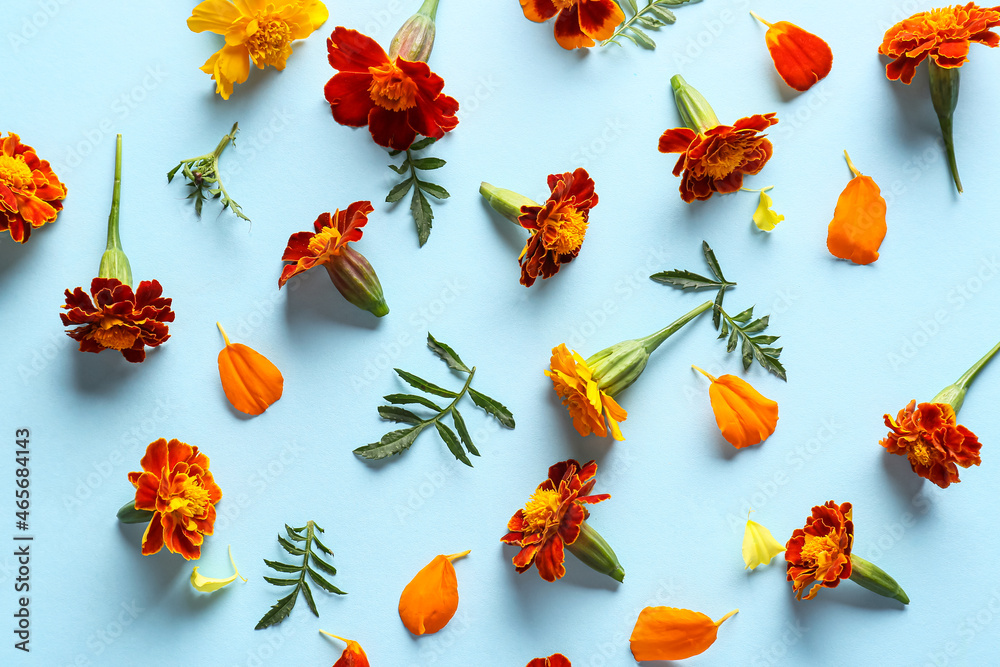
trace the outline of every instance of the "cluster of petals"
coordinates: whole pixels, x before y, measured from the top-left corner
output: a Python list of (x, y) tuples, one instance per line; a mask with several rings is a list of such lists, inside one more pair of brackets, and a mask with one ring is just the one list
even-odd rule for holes
[(549, 369), (544, 372), (552, 381), (554, 389), (562, 399), (562, 403), (570, 413), (574, 426), (580, 435), (587, 436), (592, 432), (604, 438), (610, 433), (615, 440), (625, 440), (618, 424), (627, 418), (627, 412), (610, 396), (600, 388), (585, 360), (575, 352), (571, 352), (563, 343), (552, 349)]
[(957, 424), (956, 414), (952, 406), (946, 403), (922, 403), (917, 406), (915, 401), (911, 401), (894, 419), (888, 414), (884, 415), (884, 422), (891, 432), (879, 443), (891, 453), (907, 457), (914, 472), (942, 488), (946, 488), (952, 483), (960, 483), (958, 467), (967, 468), (973, 465), (980, 465), (980, 443), (976, 435), (964, 426)]
[(785, 548), (786, 572), (787, 580), (792, 582), (797, 599), (813, 599), (821, 587), (836, 588), (840, 580), (849, 578), (852, 572), (851, 551), (853, 546), (854, 528), (852, 517), (852, 507), (850, 503), (837, 504), (831, 500), (823, 505), (813, 507), (811, 515), (803, 529), (795, 529)]
[(18, 134), (11, 133), (4, 137), (0, 132), (0, 233), (7, 231), (15, 242), (24, 243), (29, 239), (32, 230), (55, 221), (63, 206), (62, 201), (67, 195), (66, 185), (61, 183), (48, 162), (40, 159), (32, 147), (21, 143)]

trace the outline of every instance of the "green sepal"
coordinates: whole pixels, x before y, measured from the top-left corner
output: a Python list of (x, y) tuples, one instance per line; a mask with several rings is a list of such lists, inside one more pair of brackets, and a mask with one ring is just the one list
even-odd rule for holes
[(625, 573), (614, 551), (602, 536), (585, 521), (581, 526), (581, 531), (574, 544), (566, 544), (566, 549), (585, 564), (596, 571), (609, 576), (619, 582), (623, 582)]
[(909, 598), (900, 585), (890, 576), (880, 568), (853, 553), (851, 557), (852, 571), (850, 580), (875, 593), (899, 601), (905, 605), (909, 605)]
[(146, 510), (139, 510), (135, 508), (133, 499), (121, 507), (117, 513), (117, 517), (120, 522), (126, 524), (130, 524), (149, 523), (154, 516), (154, 512)]

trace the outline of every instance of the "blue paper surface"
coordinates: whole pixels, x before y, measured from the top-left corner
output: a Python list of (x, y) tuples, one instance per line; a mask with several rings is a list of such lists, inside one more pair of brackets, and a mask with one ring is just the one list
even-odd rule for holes
[[(330, 21), (296, 48), (284, 72), (257, 70), (224, 102), (199, 67), (223, 40), (186, 29), (191, 3), (16, 1), (4, 3), (0, 124), (49, 159), (69, 190), (63, 213), (22, 247), (0, 238), (0, 374), (7, 390), (1, 417), (0, 497), (8, 498), (0, 541), (14, 545), (15, 428), (31, 430), (31, 654), (14, 649), (17, 565), (13, 546), (0, 546), (1, 663), (15, 665), (330, 665), (342, 647), (318, 634), (319, 628), (360, 641), (375, 666), (519, 665), (560, 650), (580, 667), (634, 664), (626, 641), (641, 607), (651, 604), (693, 609), (717, 618), (739, 607), (695, 665), (973, 665), (994, 663), (1000, 626), (995, 519), (1000, 368), (988, 366), (971, 389), (960, 417), (984, 442), (982, 466), (961, 472), (962, 483), (942, 490), (912, 474), (905, 459), (884, 453), (882, 414), (934, 396), (997, 342), (1000, 305), (996, 173), (999, 53), (975, 44), (963, 73), (954, 137), (966, 192), (958, 196), (947, 171), (923, 65), (911, 87), (887, 80), (876, 48), (889, 25), (926, 6), (920, 4), (711, 1), (677, 8), (678, 23), (652, 34), (659, 47), (565, 52), (552, 38), (552, 25), (529, 23), (514, 0), (441, 3), (432, 65), (461, 104), (461, 125), (430, 151), (449, 164), (432, 176), (454, 196), (438, 206), (429, 244), (419, 250), (407, 206), (382, 202), (396, 177), (366, 131), (336, 125), (321, 92), (331, 74), (324, 41), (337, 24), (359, 29), (385, 45), (419, 2), (329, 2)], [(657, 351), (641, 379), (618, 398), (629, 413), (623, 442), (579, 437), (543, 374), (552, 347), (564, 342), (587, 356), (615, 342), (649, 334), (705, 300), (650, 282), (649, 274), (678, 267), (704, 272), (700, 241), (708, 240), (736, 289), (726, 296), (732, 313), (755, 304), (783, 345), (787, 384), (726, 354), (706, 316), (688, 326)], [(174, 554), (139, 555), (142, 526), (119, 526), (114, 513), (133, 493), (127, 479), (149, 442), (161, 436), (196, 444), (207, 454), (225, 497), (198, 566), (207, 575), (228, 575), (227, 544), (247, 578), (209, 597), (190, 588), (191, 564)], [(137, 366), (112, 353), (80, 354), (57, 319), (64, 289), (89, 284), (103, 252), (117, 132), (125, 137), (121, 236), (137, 280), (158, 278), (177, 313), (169, 341)], [(752, 227), (756, 196), (747, 192), (686, 206), (678, 197), (673, 158), (655, 151), (659, 134), (680, 124), (668, 83), (679, 72), (711, 101), (722, 121), (775, 111), (774, 158), (747, 186), (768, 187), (785, 221), (770, 235)], [(613, 497), (592, 509), (591, 523), (614, 546), (627, 573), (621, 586), (568, 557), (566, 577), (551, 585), (510, 565), (516, 549), (499, 544), (507, 523), (556, 461), (597, 459), (597, 490)], [(464, 413), (482, 454), (472, 470), (456, 462), (436, 436), (424, 434), (406, 454), (375, 466), (350, 452), (391, 429), (375, 413), (382, 395), (405, 389), (390, 369), (399, 366), (450, 387), (460, 382), (423, 345), (428, 330), (477, 366), (476, 386), (512, 409), (518, 428), (506, 432), (470, 404)], [(892, 574), (911, 596), (908, 608), (847, 583), (808, 602), (795, 601), (781, 560), (746, 573), (739, 552), (747, 510), (783, 543), (817, 503), (853, 502), (857, 552)], [(548, 173), (588, 168), (601, 196), (579, 259), (529, 290), (519, 285), (517, 259), (525, 234), (490, 210), (476, 192), (482, 179), (542, 200)], [(392, 313), (380, 320), (347, 304), (319, 270), (276, 288), (285, 241), (325, 212), (365, 198), (376, 206), (358, 248), (378, 271)], [(309, 519), (325, 528), (343, 598), (315, 590), (318, 620), (301, 600), (284, 624), (260, 632), (252, 627), (283, 591), (263, 582), (263, 560), (281, 557), (275, 534)], [(857, 266), (830, 257), (824, 239), (839, 193), (850, 179), (842, 151), (878, 182), (888, 203), (888, 232), (875, 265)], [(764, 445), (737, 452), (721, 438), (710, 409), (706, 380), (689, 367), (743, 376), (781, 407), (777, 431)], [(244, 419), (224, 399), (215, 362), (222, 343), (214, 323), (276, 363), (286, 377), (284, 397), (259, 418)], [(452, 623), (439, 634), (415, 639), (399, 623), (396, 607), (401, 589), (433, 556), (470, 550), (456, 565), (462, 602)], [(751, 8), (772, 21), (789, 20), (826, 38), (836, 56), (831, 76), (803, 95), (778, 80)], [(237, 120), (242, 132), (222, 158), (227, 189), (253, 221), (252, 227), (210, 202), (199, 220), (181, 182), (164, 178), (179, 159), (210, 151)]]

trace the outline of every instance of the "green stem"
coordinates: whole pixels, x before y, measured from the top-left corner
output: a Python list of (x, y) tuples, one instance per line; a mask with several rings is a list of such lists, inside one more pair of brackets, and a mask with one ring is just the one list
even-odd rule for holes
[(306, 540), (303, 549), (305, 552), (304, 556), (303, 567), (300, 573), (299, 582), (296, 588), (296, 593), (300, 590), (305, 581), (306, 573), (308, 569), (308, 564), (311, 553), (311, 545), (314, 535), (314, 522), (310, 520), (311, 521), (307, 521), (306, 530)]
[[(634, 15), (619, 26), (610, 38), (601, 42), (601, 46), (605, 46), (613, 42), (618, 38), (622, 37), (630, 27), (632, 27), (639, 18), (647, 13), (649, 9), (654, 5), (651, 1), (647, 6), (642, 8)], [(620, 5), (623, 3), (617, 3)]]
[(909, 599), (906, 593), (896, 581), (880, 568), (855, 554), (851, 554), (852, 571), (850, 580), (875, 593), (898, 601), (904, 604), (909, 604)]
[(701, 314), (712, 308), (713, 302), (707, 301), (666, 327), (651, 335), (637, 341), (643, 346), (648, 354), (652, 354), (664, 341), (679, 330), (686, 324)]
[(435, 20), (439, 0), (425, 0), (417, 13), (423, 15), (428, 16), (431, 20)]
[(121, 182), (122, 160), (122, 135), (118, 134), (116, 138), (115, 172), (114, 176), (113, 195), (108, 224), (107, 243), (106, 250), (122, 249), (119, 232), (120, 210)]
[(976, 377), (986, 365), (1000, 350), (1000, 342), (970, 368), (953, 384), (943, 389), (932, 399), (932, 403), (947, 403), (951, 405), (956, 413), (961, 409), (967, 391)]
[(437, 422), (446, 415), (450, 413), (461, 399), (466, 393), (471, 385), (474, 375), (476, 371), (476, 367), (472, 367), (469, 373), (469, 376), (462, 389), (449, 405), (435, 417), (424, 422), (425, 425), (429, 425)]
[(964, 192), (958, 169), (953, 140), (953, 117), (958, 101), (960, 82), (960, 68), (943, 68), (937, 65), (933, 58), (929, 58), (930, 89), (933, 105), (938, 117), (953, 179), (959, 193)]

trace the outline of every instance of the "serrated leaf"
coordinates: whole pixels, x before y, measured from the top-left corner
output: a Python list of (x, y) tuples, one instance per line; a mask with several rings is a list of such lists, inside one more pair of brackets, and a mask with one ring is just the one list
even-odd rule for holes
[(644, 32), (640, 28), (633, 26), (628, 29), (627, 37), (630, 33), (634, 37), (634, 41), (641, 47), (650, 50), (655, 50), (656, 46), (655, 42)]
[(686, 270), (674, 270), (656, 273), (650, 276), (650, 279), (658, 283), (668, 285), (679, 289), (686, 290), (715, 289), (721, 287), (723, 284), (717, 281)]
[(289, 595), (280, 599), (270, 609), (259, 621), (254, 629), (259, 630), (281, 622), (289, 615), (295, 604), (296, 598), (298, 591), (294, 591)]
[(287, 579), (275, 578), (264, 576), (263, 579), (267, 582), (277, 586), (288, 586), (295, 585), (299, 584), (300, 580), (298, 579)]
[(664, 25), (662, 22), (655, 18), (646, 15), (637, 18), (637, 22), (643, 26), (649, 29), (658, 29)]
[(302, 593), (310, 609), (316, 617), (319, 617), (318, 611), (315, 604), (310, 587), (306, 581), (302, 581), (302, 584), (299, 589)]
[(719, 289), (713, 305), (713, 325), (717, 331), (720, 327), (723, 302), (727, 286), (723, 283)]
[(409, 171), (408, 166), (408, 162), (398, 166), (393, 164), (388, 165), (391, 170), (400, 175), (405, 175)]
[(751, 307), (746, 310), (736, 315), (731, 317), (732, 320), (741, 324), (744, 324), (750, 321), (753, 316), (754, 307)]
[(774, 342), (780, 338), (779, 336), (764, 335), (766, 336), (761, 336), (753, 337), (754, 343), (758, 345), (768, 345)]
[(421, 190), (434, 197), (440, 200), (442, 200), (450, 198), (450, 193), (443, 187), (434, 183), (418, 180), (418, 185)]
[(754, 352), (753, 347), (749, 339), (745, 337), (742, 337), (741, 355), (743, 364), (744, 370), (748, 370), (752, 363), (754, 358)]
[(382, 419), (398, 423), (414, 424), (421, 424), (424, 420), (417, 415), (403, 408), (390, 405), (378, 407), (378, 413)]
[(173, 179), (178, 170), (181, 168), (181, 164), (179, 164), (176, 166), (171, 170), (167, 173), (168, 183), (172, 182)]
[(429, 157), (425, 158), (415, 158), (411, 160), (411, 165), (419, 170), (432, 170), (441, 168), (447, 164), (445, 160), (433, 157)]
[(415, 388), (428, 393), (447, 398), (454, 398), (459, 395), (455, 392), (445, 389), (427, 381), (415, 375), (397, 368), (396, 367), (395, 371), (403, 380)]
[(655, 5), (650, 7), (650, 12), (654, 14), (667, 25), (671, 25), (675, 23), (677, 19), (675, 14), (666, 8)]
[(711, 271), (717, 277), (719, 281), (727, 282), (722, 272), (721, 268), (714, 252), (707, 242), (703, 240), (703, 253)]
[(353, 450), (355, 454), (370, 460), (382, 459), (393, 455), (397, 455), (411, 446), (424, 427), (416, 426), (409, 429), (398, 430), (388, 433), (377, 443), (373, 443)]
[(424, 149), (430, 146), (435, 143), (438, 139), (427, 137), (413, 143), (410, 147), (410, 151), (419, 151)]
[(627, 3), (631, 10), (633, 15), (638, 14), (639, 10), (637, 5), (636, 0), (626, 0)]
[(293, 544), (284, 538), (278, 535), (278, 541), (281, 546), (291, 555), (300, 556), (305, 554), (304, 550), (297, 547)]
[(297, 531), (286, 524), (285, 525), (286, 532), (290, 538), (294, 541), (301, 542), (305, 542), (307, 538), (298, 534), (299, 531)]
[(455, 458), (472, 468), (471, 462), (465, 452), (462, 448), (458, 438), (452, 430), (446, 425), (439, 421), (434, 422), (439, 434)]
[(470, 387), (468, 391), (470, 396), (475, 404), (497, 419), (505, 427), (511, 429), (515, 429), (515, 422), (512, 414), (507, 408), (497, 401), (475, 390)]
[(264, 559), (265, 564), (269, 567), (279, 572), (290, 573), (297, 573), (301, 571), (301, 566), (290, 565), (279, 561), (275, 561)]
[(312, 581), (328, 592), (340, 595), (345, 595), (346, 593), (332, 584), (311, 568), (307, 567), (306, 569)]
[(443, 409), (432, 401), (422, 396), (406, 394), (390, 394), (383, 396), (384, 400), (397, 404), (405, 405), (406, 404), (419, 404), (439, 412)]
[(317, 566), (322, 570), (326, 572), (331, 575), (336, 575), (337, 573), (336, 569), (331, 565), (327, 563), (318, 557), (314, 557), (313, 564)]
[(452, 417), (457, 431), (461, 439), (469, 453), (475, 456), (480, 456), (479, 452), (473, 443), (463, 417), (460, 414), (457, 409), (452, 409)]
[(743, 332), (747, 334), (760, 332), (767, 328), (769, 320), (769, 315), (758, 319), (742, 327)]
[(429, 332), (427, 338), (427, 344), (434, 354), (444, 361), (450, 368), (467, 373), (471, 373), (471, 371), (454, 350), (449, 346), (436, 340)]
[(385, 200), (387, 203), (395, 203), (402, 199), (407, 193), (413, 185), (414, 181), (412, 177), (399, 183), (391, 189)]
[(419, 245), (422, 247), (427, 241), (431, 232), (432, 224), (434, 218), (429, 201), (424, 195), (420, 187), (416, 187), (414, 191), (411, 202), (411, 213), (417, 229)]
[[(317, 535), (314, 533), (312, 540), (313, 544), (317, 547), (323, 552), (331, 556), (333, 555), (333, 552), (321, 542)], [(318, 532), (324, 532), (316, 526)], [(317, 559), (320, 558), (315, 554), (312, 556)]]
[(739, 339), (739, 330), (737, 327), (733, 327), (730, 337), (727, 344), (727, 353), (731, 353), (736, 349)]

